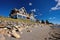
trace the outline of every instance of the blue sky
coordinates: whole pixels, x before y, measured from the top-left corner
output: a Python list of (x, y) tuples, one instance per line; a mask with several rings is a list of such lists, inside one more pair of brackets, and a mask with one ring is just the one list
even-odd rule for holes
[(41, 19), (46, 20), (46, 19), (49, 20), (51, 22), (60, 24), (60, 9), (57, 10), (52, 7), (55, 7), (56, 6), (58, 2), (54, 0), (0, 0), (0, 16), (6, 16), (6, 18), (9, 14), (11, 10), (11, 9), (15, 8), (20, 9), (21, 7), (25, 7), (28, 13), (29, 12), (32, 10), (35, 10), (35, 13), (33, 14), (37, 15), (36, 18), (40, 20), (43, 20)]

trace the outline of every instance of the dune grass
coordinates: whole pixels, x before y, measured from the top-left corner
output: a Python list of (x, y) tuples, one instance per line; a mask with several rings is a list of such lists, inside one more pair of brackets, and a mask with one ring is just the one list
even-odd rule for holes
[(0, 17), (0, 20), (4, 21), (4, 20), (8, 21), (19, 22), (30, 23), (34, 24), (35, 22), (32, 21), (28, 19), (14, 19), (12, 18)]

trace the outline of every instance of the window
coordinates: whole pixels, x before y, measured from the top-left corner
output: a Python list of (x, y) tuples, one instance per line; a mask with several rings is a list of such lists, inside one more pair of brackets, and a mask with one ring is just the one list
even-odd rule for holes
[(25, 15), (24, 17), (23, 15), (23, 19), (26, 19)]
[(21, 15), (17, 15), (17, 18), (22, 18), (22, 16)]

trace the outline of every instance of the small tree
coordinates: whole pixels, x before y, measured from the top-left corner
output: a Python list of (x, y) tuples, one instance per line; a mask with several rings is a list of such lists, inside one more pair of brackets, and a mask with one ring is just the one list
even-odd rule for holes
[(40, 22), (44, 24), (45, 23), (43, 19), (42, 21)]
[(46, 20), (46, 24), (49, 24), (49, 22), (50, 21)]

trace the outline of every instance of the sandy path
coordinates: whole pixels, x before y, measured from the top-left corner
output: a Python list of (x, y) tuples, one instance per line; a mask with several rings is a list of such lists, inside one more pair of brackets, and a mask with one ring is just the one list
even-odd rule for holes
[[(36, 27), (26, 29), (22, 31), (24, 33), (22, 34), (21, 35), (21, 39), (19, 40), (46, 40), (44, 39), (49, 37), (50, 27), (49, 26), (43, 25), (42, 27), (40, 26), (41, 27)], [(31, 32), (27, 32), (28, 29), (31, 30), (33, 31)]]

